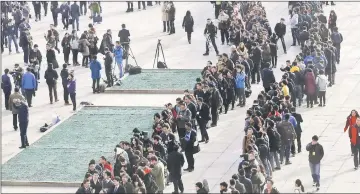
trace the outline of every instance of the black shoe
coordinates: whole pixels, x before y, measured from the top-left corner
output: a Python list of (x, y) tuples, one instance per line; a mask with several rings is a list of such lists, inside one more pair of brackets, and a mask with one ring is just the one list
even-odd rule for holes
[(200, 140), (199, 143), (205, 142), (205, 140)]
[(194, 171), (194, 168), (190, 168), (192, 169), (189, 169), (189, 173), (190, 172)]
[(186, 171), (190, 171), (192, 169), (189, 168), (187, 168), (182, 170)]
[(206, 52), (206, 53), (203, 54), (203, 56), (208, 56), (210, 54)]
[(26, 146), (23, 146), (19, 147), (19, 149), (23, 149), (27, 147)]
[(358, 170), (358, 167), (353, 168), (356, 170)]
[(296, 44), (292, 44), (291, 46), (296, 46)]
[(324, 106), (320, 103), (319, 106), (320, 107)]
[(286, 161), (285, 164), (286, 165), (288, 165), (293, 164), (289, 161)]
[(17, 131), (17, 128), (14, 128), (15, 131)]
[(281, 170), (281, 167), (276, 167), (275, 170)]
[(205, 142), (206, 144), (209, 143), (209, 140), (206, 140)]
[(29, 143), (26, 143), (27, 148), (29, 145)]
[(216, 127), (218, 125), (214, 124), (211, 124), (211, 127)]

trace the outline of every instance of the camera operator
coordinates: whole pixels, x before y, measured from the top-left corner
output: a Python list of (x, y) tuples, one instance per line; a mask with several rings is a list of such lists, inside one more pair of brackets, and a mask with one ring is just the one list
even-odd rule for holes
[(219, 53), (215, 40), (217, 33), (217, 28), (213, 23), (209, 17), (207, 20), (207, 23), (204, 31), (204, 35), (207, 39), (206, 44), (206, 52), (202, 55), (207, 56), (209, 55), (209, 42), (211, 41), (212, 44), (217, 55), (219, 55)]
[(15, 87), (21, 87), (22, 76), (24, 72), (23, 73), (23, 69), (18, 65), (20, 64), (15, 64), (14, 67), (13, 71), (10, 72), (11, 76), (12, 75)]
[(126, 25), (124, 24), (122, 24), (122, 29), (119, 31), (118, 36), (120, 38), (120, 42), (122, 46), (125, 50), (126, 51), (126, 55), (123, 55), (127, 58), (128, 55), (127, 54), (129, 47), (130, 37), (129, 39), (130, 35), (130, 34), (129, 30), (126, 29)]

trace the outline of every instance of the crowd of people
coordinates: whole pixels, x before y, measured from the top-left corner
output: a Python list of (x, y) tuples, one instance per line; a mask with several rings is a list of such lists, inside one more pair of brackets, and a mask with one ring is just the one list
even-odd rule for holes
[[(205, 56), (210, 54), (210, 42), (219, 58), (215, 65), (209, 60), (195, 86), (193, 95), (186, 89), (183, 97), (177, 98), (175, 104), (167, 103), (163, 112), (154, 114), (154, 123), (151, 134), (134, 128), (134, 134), (130, 141), (122, 141), (114, 148), (115, 156), (111, 159), (101, 156), (98, 163), (91, 159), (83, 183), (76, 193), (162, 193), (169, 182), (174, 183), (174, 193), (184, 192), (184, 186), (181, 179), (183, 166), (186, 160), (188, 165), (185, 171), (192, 172), (195, 166), (194, 154), (200, 152), (200, 142), (209, 143), (208, 128), (217, 126), (220, 114), (227, 114), (231, 104), (231, 110), (235, 109), (235, 104), (240, 107), (246, 107), (246, 100), (251, 94), (251, 85), (262, 82), (264, 89), (246, 112), (242, 159), (238, 171), (229, 182), (220, 183), (220, 192), (245, 193), (278, 193), (271, 178), (275, 170), (280, 170), (283, 163), (291, 165), (290, 157), (302, 152), (301, 131), (302, 115), (296, 112), (296, 107), (301, 106), (305, 95), (307, 107), (311, 108), (316, 104), (326, 106), (326, 88), (335, 84), (336, 63), (340, 64), (340, 49), (343, 38), (336, 25), (336, 13), (332, 10), (328, 20), (323, 14), (321, 2), (289, 2), (290, 23), (294, 46), (299, 45), (302, 50), (293, 61), (286, 61), (286, 65), (280, 68), (284, 73), (280, 81), (276, 81), (272, 68), (276, 68), (278, 52), (277, 42), (280, 38), (285, 54), (286, 48), (284, 37), (287, 32), (284, 18), (272, 29), (266, 16), (265, 9), (260, 2), (214, 2), (215, 16), (218, 20), (218, 26), (209, 18), (203, 34), (207, 37)], [(50, 104), (58, 101), (56, 82), (59, 76), (54, 69), (59, 67), (54, 49), (59, 53), (58, 42), (62, 46), (65, 63), (60, 74), (64, 91), (64, 102), (69, 105), (69, 95), (76, 111), (76, 81), (73, 73), (66, 68), (70, 65), (80, 65), (77, 58), (79, 51), (83, 55), (82, 66), (90, 68), (93, 81), (93, 93), (99, 93), (101, 63), (97, 58), (98, 52), (103, 54), (108, 87), (114, 85), (113, 63), (119, 66), (120, 78), (124, 75), (123, 59), (127, 58), (130, 33), (124, 23), (118, 35), (120, 40), (113, 44), (112, 33), (110, 29), (103, 35), (99, 49), (95, 27), (101, 12), (100, 2), (93, 1), (90, 6), (93, 21), (79, 38), (79, 16), (86, 13), (87, 2), (64, 3), (59, 7), (58, 2), (51, 2), (51, 9), (54, 21), (45, 35), (47, 52), (46, 56), (48, 68), (44, 76), (49, 89)], [(18, 45), (24, 50), (24, 62), (27, 66), (25, 74), (18, 64), (12, 72), (7, 69), (2, 77), (2, 88), (5, 94), (6, 109), (12, 110), (14, 129), (18, 128), (18, 117), (21, 134), (22, 149), (28, 146), (26, 131), (28, 119), (28, 107), (32, 106), (31, 102), (39, 83), (42, 56), (37, 44), (32, 43), (29, 20), (30, 16), (26, 1), (19, 4), (4, 3), (6, 16), (2, 21), (2, 30), (9, 32), (1, 38), (8, 40), (8, 44), (2, 41), (2, 45), (9, 45), (9, 53), (13, 41), (18, 52)], [(314, 186), (320, 189), (320, 162), (324, 153), (316, 135), (307, 146)], [(175, 7), (172, 2), (165, 2), (163, 6), (163, 31), (174, 34)], [(59, 33), (56, 29), (58, 12), (62, 15), (63, 29), (67, 30), (72, 22), (72, 32), (65, 34), (60, 43)], [(221, 35), (221, 43), (231, 45), (231, 52), (220, 54), (215, 41), (218, 29)], [(193, 21), (190, 12), (184, 18), (183, 26), (188, 34), (188, 40), (190, 44)], [(46, 11), (47, 3), (34, 2), (34, 6), (36, 21), (41, 20), (41, 4)], [(208, 193), (207, 181), (195, 183), (197, 193)], [(305, 192), (300, 180), (296, 180), (297, 190)], [(356, 143), (351, 146), (354, 157), (358, 157)], [(15, 92), (11, 93), (13, 86), (9, 78), (10, 73), (14, 78)], [(133, 2), (128, 1), (128, 12), (133, 11)], [(345, 131), (350, 124), (356, 122), (350, 116)], [(7, 16), (11, 9), (14, 20)], [(73, 56), (72, 62), (68, 59), (71, 51)], [(145, 1), (138, 3), (140, 9), (141, 3), (145, 9)], [(18, 32), (20, 32), (19, 45), (17, 44)], [(199, 128), (201, 138), (196, 134)]]

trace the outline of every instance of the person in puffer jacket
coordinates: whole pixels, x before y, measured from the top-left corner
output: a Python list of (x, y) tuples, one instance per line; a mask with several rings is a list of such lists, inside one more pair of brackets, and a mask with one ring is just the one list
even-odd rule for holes
[(316, 85), (318, 89), (318, 94), (320, 101), (319, 107), (327, 105), (326, 104), (326, 93), (328, 82), (328, 81), (325, 75), (323, 70), (321, 70), (320, 69), (319, 74), (316, 78)]
[(114, 54), (115, 60), (115, 64), (118, 66), (120, 74), (119, 75), (120, 77), (118, 78), (122, 78), (124, 73), (123, 66), (123, 49), (119, 41), (116, 41), (116, 44), (113, 52)]

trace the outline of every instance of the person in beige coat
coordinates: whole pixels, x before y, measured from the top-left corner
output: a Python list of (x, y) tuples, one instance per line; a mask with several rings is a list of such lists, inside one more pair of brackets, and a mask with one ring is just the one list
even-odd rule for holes
[(165, 177), (164, 172), (165, 168), (163, 163), (159, 161), (157, 157), (156, 156), (152, 156), (150, 159), (150, 163), (152, 168), (151, 173), (154, 178), (156, 183), (158, 187), (158, 193), (163, 193), (163, 192), (165, 188)]
[(19, 92), (19, 88), (16, 87), (14, 90), (14, 93), (9, 96), (9, 110), (12, 111), (13, 117), (13, 127), (15, 131), (18, 129), (18, 121), (17, 119), (18, 115), (18, 111), (15, 107), (14, 109), (14, 105), (13, 101), (16, 99), (19, 99), (21, 101), (25, 101), (25, 97)]
[(168, 11), (167, 13), (168, 7), (168, 3), (166, 0), (163, 4), (162, 9), (161, 8), (162, 14), (163, 28), (163, 32), (169, 32), (170, 28), (170, 24), (168, 16)]

